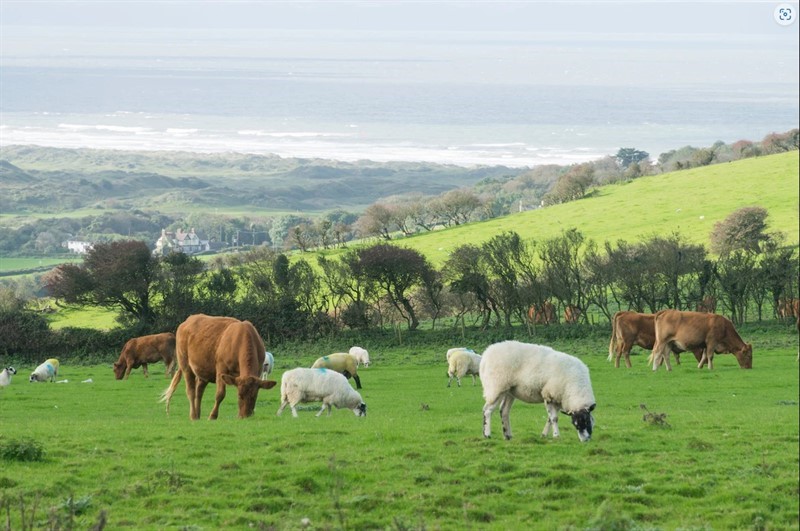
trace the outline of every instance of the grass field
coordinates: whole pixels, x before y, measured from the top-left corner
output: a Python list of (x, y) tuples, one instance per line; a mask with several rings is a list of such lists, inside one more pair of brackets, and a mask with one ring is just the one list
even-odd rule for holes
[[(798, 339), (793, 327), (752, 327), (742, 333), (754, 346), (754, 370), (740, 370), (732, 356), (718, 356), (714, 371), (698, 370), (686, 360), (671, 373), (648, 370), (643, 353), (633, 357), (633, 369), (615, 369), (607, 360), (607, 338), (599, 337), (550, 342), (555, 348), (580, 356), (590, 367), (597, 404), (594, 439), (580, 444), (567, 416), (561, 418), (561, 440), (540, 439), (545, 420), (545, 407), (515, 402), (511, 417), (515, 438), (505, 442), (496, 416), (491, 440), (481, 436), (481, 387), (466, 379), (463, 387), (446, 388), (446, 365), (442, 348), (371, 350), (372, 367), (360, 371), (369, 416), (362, 419), (345, 410), (334, 410), (332, 417), (314, 418), (315, 406), (301, 410), (297, 420), (288, 412), (277, 418), (278, 388), (261, 392), (254, 418), (237, 420), (235, 392), (229, 391), (217, 421), (189, 421), (185, 394), (176, 392), (169, 418), (157, 399), (168, 383), (161, 364), (152, 366), (149, 380), (136, 369), (128, 381), (115, 381), (110, 366), (62, 366), (59, 384), (29, 384), (26, 377), (34, 367), (22, 367), (10, 386), (0, 390), (0, 508), (13, 529), (23, 529), (21, 499), (30, 529), (66, 522), (87, 530), (105, 510), (109, 529), (301, 529), (304, 517), (311, 529), (798, 529)], [(276, 352), (276, 381), (287, 368), (309, 365), (319, 351), (291, 357)], [(206, 392), (202, 414), (207, 415), (214, 401), (212, 385)], [(487, 345), (469, 345), (480, 351)]]

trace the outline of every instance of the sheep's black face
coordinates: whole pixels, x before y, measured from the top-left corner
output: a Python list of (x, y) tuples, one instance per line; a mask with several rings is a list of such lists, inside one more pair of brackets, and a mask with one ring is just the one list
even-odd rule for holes
[(361, 416), (365, 417), (367, 408), (366, 404), (362, 402), (354, 410), (355, 415), (361, 417)]
[(594, 407), (594, 404), (588, 409), (581, 410), (570, 415), (572, 422), (576, 429), (581, 442), (585, 442), (591, 439), (592, 432), (594, 421), (591, 411)]

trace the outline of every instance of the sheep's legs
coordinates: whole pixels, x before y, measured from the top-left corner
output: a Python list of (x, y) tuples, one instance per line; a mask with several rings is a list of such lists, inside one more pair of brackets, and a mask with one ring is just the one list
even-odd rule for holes
[(448, 373), (448, 382), (447, 387), (450, 387), (453, 379), (454, 377), (454, 375), (450, 373)]
[(502, 424), (503, 428), (503, 433), (506, 440), (510, 440), (512, 436), (510, 425), (510, 410), (512, 405), (514, 401), (514, 397), (510, 395), (506, 395), (500, 407)]
[(545, 404), (547, 411), (548, 415), (548, 419), (545, 425), (544, 429), (542, 433), (542, 437), (547, 437), (549, 432), (552, 426), (553, 438), (558, 438), (560, 435), (558, 427), (558, 415), (559, 411), (557, 407), (552, 403), (546, 402)]
[(327, 416), (331, 416), (331, 404), (323, 402), (323, 403), (320, 409), (316, 415), (316, 417), (319, 417), (327, 408)]
[(494, 401), (487, 401), (483, 408), (483, 431), (484, 437), (489, 438), (491, 435), (491, 416), (494, 410), (501, 405), (504, 397), (503, 395), (497, 397)]

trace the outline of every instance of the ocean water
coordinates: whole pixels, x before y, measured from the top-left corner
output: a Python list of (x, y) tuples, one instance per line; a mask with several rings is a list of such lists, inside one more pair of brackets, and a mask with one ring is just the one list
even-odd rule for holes
[[(41, 50), (29, 44), (38, 34), (13, 34), (6, 37), (0, 74), (0, 145), (27, 144), (67, 147), (214, 152), (274, 153), (282, 156), (344, 160), (425, 161), (462, 165), (497, 164), (518, 167), (550, 163), (563, 164), (596, 159), (628, 146), (642, 149), (654, 156), (686, 145), (707, 146), (717, 141), (758, 140), (770, 132), (781, 132), (798, 126), (798, 87), (792, 70), (783, 76), (756, 54), (777, 44), (771, 41), (743, 43), (714, 39), (691, 43), (667, 38), (638, 41), (573, 37), (549, 38), (453, 35), (432, 37), (325, 34), (228, 34), (211, 39), (195, 33), (173, 36), (174, 42), (158, 45), (163, 35), (112, 40), (108, 35), (90, 40), (71, 34), (40, 34)], [(728, 56), (738, 55), (737, 71)], [(723, 61), (729, 70), (708, 64)], [(681, 55), (694, 48), (693, 56)]]

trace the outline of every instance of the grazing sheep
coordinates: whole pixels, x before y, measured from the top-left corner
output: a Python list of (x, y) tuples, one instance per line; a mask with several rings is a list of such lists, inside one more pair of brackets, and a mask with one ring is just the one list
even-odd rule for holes
[(490, 345), (483, 354), (479, 372), (485, 401), (483, 412), (483, 435), (488, 438), (491, 433), (490, 422), (492, 413), (499, 405), (502, 419), (504, 437), (510, 440), (512, 436), (509, 419), (510, 410), (515, 398), (530, 403), (544, 403), (548, 413), (548, 418), (541, 436), (546, 437), (551, 427), (554, 438), (559, 437), (558, 422), (559, 411), (569, 414), (582, 442), (588, 441), (591, 437), (594, 420), (591, 414), (596, 404), (590, 380), (589, 371), (585, 364), (575, 357), (556, 351), (549, 347), (512, 341), (506, 341)]
[(356, 389), (362, 388), (359, 376), (357, 374), (357, 369), (358, 363), (354, 357), (347, 353), (335, 353), (330, 355), (321, 357), (316, 360), (311, 368), (326, 368), (342, 374), (348, 379), (352, 377), (356, 383)]
[(322, 406), (316, 416), (319, 417), (327, 408), (327, 415), (331, 416), (331, 407), (351, 409), (356, 416), (366, 416), (366, 405), (363, 401), (361, 395), (351, 387), (346, 378), (340, 373), (324, 368), (296, 368), (283, 373), (281, 384), (281, 404), (277, 412), (279, 417), (284, 409), (289, 404), (293, 417), (297, 417), (296, 404), (302, 403), (322, 401)]
[(13, 374), (14, 376), (17, 372), (13, 366), (10, 366), (3, 369), (0, 373), (0, 387), (5, 387), (10, 385)]
[(267, 376), (273, 371), (274, 367), (274, 355), (270, 352), (265, 352), (265, 359), (262, 368), (261, 379), (267, 379)]
[(31, 374), (29, 378), (29, 382), (42, 382), (47, 381), (54, 382), (58, 375), (59, 363), (58, 359), (51, 358), (39, 365)]
[(365, 367), (369, 367), (370, 363), (369, 355), (367, 350), (358, 346), (354, 346), (349, 349), (349, 354), (355, 358), (357, 362)]
[(453, 353), (457, 352), (462, 351), (473, 353), (474, 353), (474, 350), (468, 348), (462, 347), (455, 347), (457, 348), (452, 348), (447, 351), (446, 356), (448, 363)]
[(460, 388), (461, 384), (461, 378), (467, 375), (471, 375), (473, 380), (473, 387), (476, 383), (476, 377), (479, 373), (479, 369), (481, 356), (475, 353), (470, 349), (451, 349), (447, 351), (448, 367), (448, 382), (447, 387), (451, 386), (452, 379), (455, 377)]

